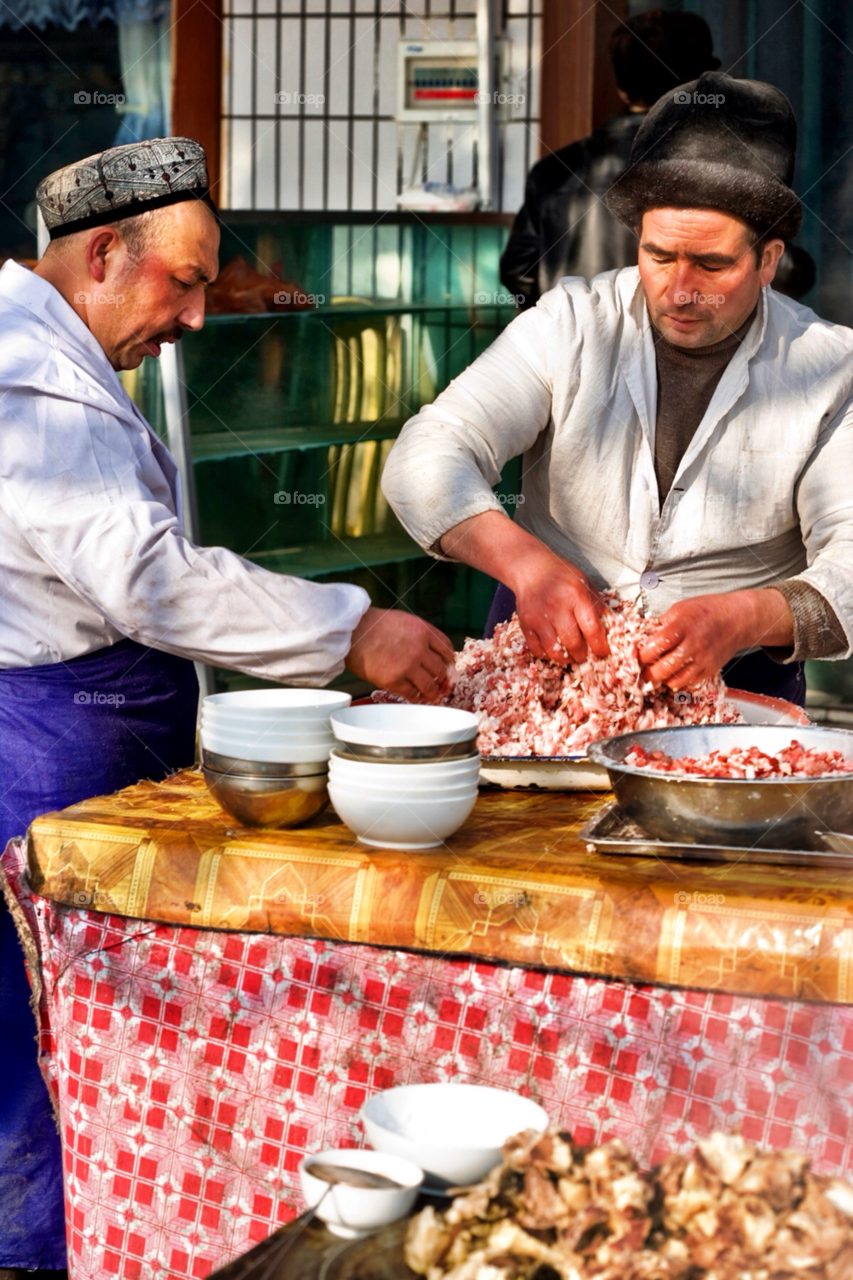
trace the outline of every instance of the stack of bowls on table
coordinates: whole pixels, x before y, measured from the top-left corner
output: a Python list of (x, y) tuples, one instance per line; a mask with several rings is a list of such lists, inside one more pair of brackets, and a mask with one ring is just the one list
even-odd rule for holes
[(330, 723), (331, 714), (350, 705), (351, 695), (324, 690), (280, 688), (217, 694), (203, 699), (200, 730), (203, 773), (211, 793), (224, 810), (247, 826), (284, 827), (298, 825), (318, 813), (328, 804), (328, 760), (334, 741)]
[(476, 745), (479, 721), (475, 715), (455, 708), (371, 703), (349, 707), (333, 714), (330, 721), (337, 742), (329, 761), (329, 794), (340, 819), (366, 844), (389, 848), (429, 848), (439, 845), (462, 825), (474, 807), (478, 792), (480, 760)]

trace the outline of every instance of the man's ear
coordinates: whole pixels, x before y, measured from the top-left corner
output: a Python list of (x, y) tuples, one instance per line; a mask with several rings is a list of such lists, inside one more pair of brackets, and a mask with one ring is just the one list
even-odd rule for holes
[(103, 283), (106, 279), (108, 258), (118, 247), (120, 243), (118, 235), (112, 227), (102, 227), (94, 231), (86, 245), (86, 264), (90, 277), (99, 283)]
[(759, 269), (760, 282), (762, 287), (770, 285), (775, 277), (779, 262), (784, 252), (785, 242), (781, 239), (772, 239), (765, 244), (762, 254), (762, 260)]

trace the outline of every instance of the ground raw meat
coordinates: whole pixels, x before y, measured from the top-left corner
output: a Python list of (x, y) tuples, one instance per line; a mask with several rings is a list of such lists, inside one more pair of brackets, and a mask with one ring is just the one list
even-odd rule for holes
[(672, 726), (738, 722), (742, 717), (725, 698), (725, 686), (720, 678), (705, 681), (692, 690), (675, 693), (665, 688), (657, 689), (643, 679), (637, 649), (660, 625), (657, 618), (644, 616), (638, 608), (610, 593), (605, 597), (611, 611), (604, 618), (611, 654), (603, 659), (591, 655), (583, 662), (562, 666), (553, 661), (534, 658), (526, 643), (517, 616), (497, 626), (492, 640), (467, 640), (456, 661), (456, 680), (447, 704), (481, 715), (479, 746), (482, 755), (521, 756), (559, 756), (581, 753), (593, 741), (619, 733)]
[(625, 757), (625, 764), (661, 772), (683, 774), (714, 778), (745, 779), (751, 780), (784, 777), (815, 777), (837, 774), (853, 773), (853, 760), (845, 759), (840, 751), (823, 751), (813, 748), (806, 748), (795, 739), (789, 746), (775, 755), (753, 746), (722, 751), (714, 751), (704, 756), (673, 758), (660, 751), (647, 752), (640, 746), (634, 747)]
[(519, 1135), (505, 1143), (502, 1161), (481, 1184), (460, 1194), (443, 1213), (428, 1205), (409, 1225), (405, 1247), (407, 1266), (429, 1280), (850, 1280), (853, 1270), (853, 1187), (837, 1179), (813, 1175), (806, 1158), (793, 1150), (762, 1152), (735, 1135), (713, 1134), (688, 1155), (674, 1154), (650, 1173), (639, 1170), (625, 1145), (615, 1140), (596, 1147), (577, 1145), (566, 1131)]

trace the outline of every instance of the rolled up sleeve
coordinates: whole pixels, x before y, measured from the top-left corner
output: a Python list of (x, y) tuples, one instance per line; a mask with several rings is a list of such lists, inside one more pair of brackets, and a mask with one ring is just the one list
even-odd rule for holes
[(788, 582), (808, 584), (826, 600), (839, 625), (835, 649), (819, 654), (823, 660), (837, 660), (849, 657), (853, 651), (853, 482), (853, 399), (837, 416), (821, 430), (817, 446), (801, 476), (797, 487), (796, 500), (807, 558), (807, 568)]
[(17, 426), (0, 440), (0, 505), (38, 556), (71, 591), (123, 635), (144, 644), (202, 662), (225, 666), (267, 679), (312, 685), (326, 683), (342, 670), (353, 630), (370, 604), (366, 591), (346, 584), (323, 585), (269, 572), (222, 547), (198, 547), (188, 539), (169, 501), (168, 489), (121, 421), (102, 411), (57, 397), (37, 396), (28, 404), (9, 394), (3, 396), (3, 415)]
[(463, 520), (490, 510), (505, 512), (492, 490), (508, 460), (530, 449), (550, 421), (552, 399), (550, 351), (559, 336), (563, 360), (572, 360), (573, 317), (565, 291), (557, 288), (544, 296), (537, 306), (517, 317), (485, 352), (432, 403), (407, 422), (389, 456), (383, 476), (383, 490), (398, 518), (414, 539), (431, 554), (438, 556), (441, 536)]

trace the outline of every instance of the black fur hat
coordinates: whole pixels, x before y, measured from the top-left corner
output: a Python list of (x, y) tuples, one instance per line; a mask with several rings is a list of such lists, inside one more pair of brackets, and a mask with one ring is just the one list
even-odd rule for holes
[(608, 208), (631, 229), (638, 227), (646, 209), (664, 207), (717, 209), (742, 219), (758, 232), (788, 240), (797, 234), (802, 220), (802, 206), (791, 188), (796, 155), (797, 125), (790, 103), (781, 91), (764, 82), (736, 79), (717, 71), (710, 71), (657, 100), (637, 132), (626, 172), (612, 185), (605, 198)]

